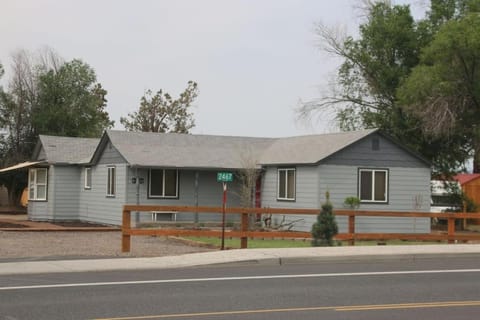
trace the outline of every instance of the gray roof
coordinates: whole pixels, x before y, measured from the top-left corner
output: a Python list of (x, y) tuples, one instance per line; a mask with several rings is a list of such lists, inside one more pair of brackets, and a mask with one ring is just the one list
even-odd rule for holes
[(267, 165), (314, 164), (341, 150), (351, 144), (377, 131), (379, 129), (371, 129), (366, 130), (326, 134), (312, 135), (282, 138), (275, 141), (270, 147), (265, 150), (260, 159), (260, 164)]
[[(40, 145), (37, 145), (35, 153), (38, 160), (45, 160), (49, 163), (78, 164), (89, 162), (98, 144), (100, 139), (96, 138), (61, 137), (57, 136), (40, 135), (39, 137)], [(38, 159), (40, 151), (40, 146), (42, 147), (45, 152), (45, 159)]]
[(276, 139), (270, 138), (237, 137), (231, 136), (197, 135), (169, 133), (157, 133), (137, 132), (115, 131), (111, 130), (106, 133), (112, 144), (121, 154), (130, 165), (142, 167), (167, 167), (190, 168), (244, 168), (253, 165), (257, 166), (261, 153), (271, 145)]
[(376, 129), (359, 131), (281, 138), (262, 138), (204, 135), (195, 135), (168, 133), (147, 133), (143, 132), (107, 131), (104, 140), (108, 137), (112, 144), (130, 165), (141, 167), (211, 168), (241, 168), (266, 165), (314, 164), (378, 130)]

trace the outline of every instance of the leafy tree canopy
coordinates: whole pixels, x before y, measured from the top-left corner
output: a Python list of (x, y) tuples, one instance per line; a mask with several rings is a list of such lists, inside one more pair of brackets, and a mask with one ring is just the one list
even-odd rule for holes
[(38, 106), (33, 109), (33, 125), (38, 133), (53, 135), (81, 137), (98, 137), (105, 129), (113, 126), (113, 121), (110, 121), (108, 114), (105, 110), (107, 100), (105, 99), (107, 92), (96, 80), (95, 72), (89, 65), (76, 59), (62, 65), (57, 71), (51, 70), (39, 76), (38, 99)]
[[(105, 110), (107, 93), (97, 81), (94, 70), (81, 60), (73, 60), (65, 63), (52, 49), (47, 49), (33, 54), (24, 50), (19, 50), (12, 55), (12, 72), (8, 80), (6, 89), (0, 89), (0, 166), (4, 167), (30, 159), (31, 155), (39, 134), (91, 137), (99, 137), (104, 129), (111, 127), (113, 123)], [(26, 185), (26, 172), (16, 171), (0, 175), (0, 184), (7, 186), (11, 204), (18, 203), (21, 192)], [(0, 74), (4, 74), (1, 67)]]
[[(339, 125), (342, 130), (353, 130), (363, 128), (379, 128), (432, 161), (436, 170), (443, 172), (452, 170), (465, 162), (470, 154), (469, 131), (460, 130), (460, 126), (451, 127), (449, 132), (441, 130), (435, 135), (429, 133), (425, 124), (425, 111), (412, 107), (420, 105), (419, 96), (434, 87), (445, 95), (448, 91), (457, 92), (453, 84), (465, 84), (466, 69), (445, 72), (454, 65), (445, 61), (452, 57), (452, 49), (459, 43), (447, 42), (446, 29), (450, 30), (450, 39), (456, 38), (464, 39), (464, 45), (471, 48), (463, 52), (470, 58), (478, 53), (473, 41), (478, 35), (478, 28), (474, 21), (467, 22), (477, 16), (480, 0), (431, 0), (430, 8), (424, 19), (417, 21), (413, 19), (408, 5), (392, 5), (390, 1), (374, 1), (367, 9), (365, 21), (360, 25), (358, 39), (341, 35), (333, 29), (320, 24), (317, 30), (325, 50), (342, 59), (333, 88), (330, 92), (319, 99), (303, 105), (299, 111), (300, 116), (311, 116), (312, 112), (334, 108)], [(451, 86), (446, 86), (438, 81), (442, 70), (451, 77)], [(470, 28), (452, 27), (458, 23), (471, 24)], [(478, 123), (475, 119), (462, 112), (462, 117)], [(406, 88), (418, 89), (416, 93)], [(427, 75), (425, 68), (431, 69)], [(468, 89), (462, 87), (461, 93)], [(466, 31), (469, 35), (460, 35)], [(458, 110), (466, 110), (460, 106)]]
[(480, 158), (480, 41), (480, 16), (475, 13), (467, 15), (461, 19), (452, 20), (444, 24), (438, 31), (430, 44), (423, 49), (420, 64), (413, 69), (411, 74), (398, 89), (398, 96), (401, 104), (410, 112), (414, 113), (421, 119), (424, 131), (428, 135), (436, 137), (462, 137), (464, 150), (475, 155), (476, 172), (479, 172)]
[(141, 99), (139, 109), (126, 117), (121, 117), (120, 121), (128, 131), (155, 132), (165, 132), (188, 133), (191, 128), (195, 126), (193, 115), (190, 111), (191, 105), (198, 94), (198, 87), (196, 82), (189, 81), (186, 89), (180, 95), (178, 99), (173, 99), (170, 94), (166, 93), (161, 89), (155, 94), (149, 89)]

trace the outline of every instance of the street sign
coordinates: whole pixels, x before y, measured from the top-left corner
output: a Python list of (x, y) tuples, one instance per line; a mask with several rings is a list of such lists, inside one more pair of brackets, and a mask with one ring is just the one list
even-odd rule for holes
[(233, 174), (230, 172), (218, 172), (217, 175), (217, 182), (232, 182), (233, 180)]

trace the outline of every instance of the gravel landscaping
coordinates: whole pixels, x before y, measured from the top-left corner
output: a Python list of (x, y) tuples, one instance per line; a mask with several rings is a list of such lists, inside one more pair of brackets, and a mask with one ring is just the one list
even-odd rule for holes
[(132, 236), (131, 253), (121, 253), (121, 232), (117, 231), (101, 232), (79, 232), (75, 231), (57, 232), (36, 232), (0, 231), (0, 262), (19, 259), (24, 260), (58, 259), (81, 258), (132, 257), (146, 257), (179, 255), (189, 253), (209, 251), (214, 249), (199, 246), (173, 238), (149, 236)]

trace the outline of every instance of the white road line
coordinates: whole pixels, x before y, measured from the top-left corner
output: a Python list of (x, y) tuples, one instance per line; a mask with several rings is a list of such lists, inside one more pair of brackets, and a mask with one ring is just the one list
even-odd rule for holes
[(408, 275), (423, 274), (435, 274), (458, 273), (479, 273), (480, 269), (458, 269), (450, 270), (427, 270), (405, 271), (373, 272), (339, 273), (309, 274), (285, 275), (246, 276), (240, 277), (197, 278), (177, 279), (148, 280), (140, 281), (95, 282), (85, 283), (70, 283), (62, 284), (40, 285), (18, 286), (0, 287), (0, 291), (14, 290), (33, 289), (58, 288), (81, 287), (108, 286), (130, 285), (149, 284), (179, 283), (194, 282), (225, 281), (252, 280), (286, 279), (305, 278), (343, 277), (368, 276)]

